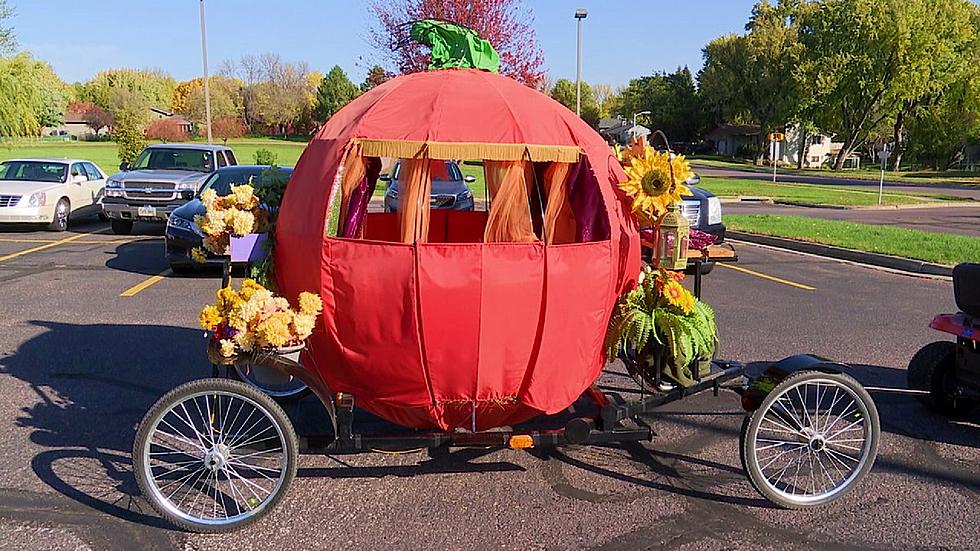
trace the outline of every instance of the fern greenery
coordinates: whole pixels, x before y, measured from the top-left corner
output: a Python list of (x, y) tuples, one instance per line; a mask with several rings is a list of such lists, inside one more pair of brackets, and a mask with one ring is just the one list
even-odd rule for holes
[(665, 282), (673, 279), (669, 273), (645, 267), (640, 282), (636, 288), (623, 294), (619, 299), (609, 325), (605, 342), (606, 354), (611, 362), (623, 347), (629, 347), (639, 351), (655, 345), (664, 346), (678, 368), (686, 368), (696, 360), (712, 358), (718, 342), (714, 311), (706, 304), (692, 297), (693, 307), (687, 312), (668, 301), (660, 291)]

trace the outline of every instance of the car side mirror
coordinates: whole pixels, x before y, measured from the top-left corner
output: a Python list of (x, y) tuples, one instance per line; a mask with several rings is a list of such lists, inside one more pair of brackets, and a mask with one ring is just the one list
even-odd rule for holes
[(391, 178), (390, 174), (382, 174), (379, 176), (379, 180), (386, 182), (390, 182)]
[(685, 185), (698, 185), (700, 182), (700, 178), (698, 175), (694, 175), (692, 176), (686, 180)]
[(472, 183), (476, 181), (475, 177), (471, 175), (465, 175), (463, 179), (464, 182), (468, 183)]
[(71, 182), (75, 184), (81, 184), (87, 181), (86, 177), (80, 174), (75, 174), (71, 176)]
[(132, 167), (132, 165), (128, 162), (123, 162), (119, 165), (119, 169), (122, 171), (129, 171)]

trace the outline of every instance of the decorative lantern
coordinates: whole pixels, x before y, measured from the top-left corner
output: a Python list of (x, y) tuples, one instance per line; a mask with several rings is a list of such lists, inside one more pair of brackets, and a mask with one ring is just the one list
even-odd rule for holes
[(690, 231), (688, 220), (680, 213), (680, 205), (675, 203), (659, 222), (657, 229), (655, 266), (659, 268), (677, 271), (685, 270), (687, 265)]

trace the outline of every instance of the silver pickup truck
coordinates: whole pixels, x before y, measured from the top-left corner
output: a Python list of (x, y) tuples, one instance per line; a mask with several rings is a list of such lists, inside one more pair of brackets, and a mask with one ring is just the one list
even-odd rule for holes
[(232, 150), (225, 146), (188, 143), (184, 144), (156, 144), (147, 147), (132, 165), (126, 163), (120, 164), (120, 172), (109, 177), (106, 183), (102, 209), (104, 213), (110, 220), (112, 232), (116, 234), (130, 234), (135, 221), (165, 224), (173, 210), (194, 198), (201, 185), (209, 175), (219, 168), (239, 164)]

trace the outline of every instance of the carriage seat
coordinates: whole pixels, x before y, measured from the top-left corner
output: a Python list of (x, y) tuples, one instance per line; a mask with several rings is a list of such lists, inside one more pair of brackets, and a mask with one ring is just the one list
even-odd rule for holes
[[(430, 221), (428, 243), (482, 243), (488, 216), (487, 211), (460, 211), (441, 209), (432, 209), (430, 213)], [(399, 242), (399, 222), (397, 213), (375, 213), (367, 213), (363, 235), (364, 239), (378, 241)]]
[(964, 263), (956, 266), (953, 271), (954, 294), (957, 306), (963, 312), (972, 317), (980, 319), (980, 263)]

